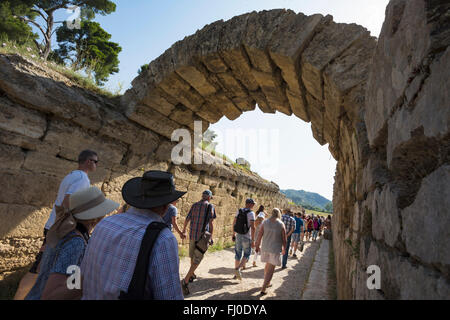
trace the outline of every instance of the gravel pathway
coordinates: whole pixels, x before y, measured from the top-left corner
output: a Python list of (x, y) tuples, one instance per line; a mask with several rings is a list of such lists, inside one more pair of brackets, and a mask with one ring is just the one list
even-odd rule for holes
[[(231, 248), (211, 253), (207, 253), (196, 271), (197, 278), (194, 282), (189, 284), (190, 294), (185, 297), (186, 300), (255, 300), (261, 299), (286, 300), (300, 300), (306, 287), (306, 283), (310, 273), (316, 253), (320, 246), (321, 238), (314, 242), (306, 242), (304, 248), (303, 252), (297, 251), (297, 258), (289, 257), (286, 269), (282, 270), (280, 266), (276, 268), (271, 282), (273, 286), (267, 289), (268, 294), (264, 296), (259, 295), (263, 281), (264, 269), (264, 264), (258, 260), (256, 268), (252, 266), (253, 255), (246, 269), (242, 271), (242, 281), (233, 279), (234, 273), (234, 248)], [(189, 270), (190, 262), (190, 258), (186, 257), (180, 260), (180, 276), (184, 277)]]

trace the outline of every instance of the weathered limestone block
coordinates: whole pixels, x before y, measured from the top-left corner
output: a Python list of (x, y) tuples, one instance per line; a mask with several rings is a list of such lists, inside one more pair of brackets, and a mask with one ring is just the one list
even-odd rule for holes
[(25, 161), (23, 165), (24, 169), (32, 171), (32, 172), (41, 173), (60, 178), (62, 178), (70, 172), (77, 169), (79, 163), (72, 161), (68, 161), (64, 159), (59, 158), (54, 155), (50, 154), (33, 151), (29, 151), (26, 155)]
[(306, 105), (301, 96), (299, 96), (292, 92), (287, 88), (286, 91), (286, 96), (288, 99), (290, 106), (291, 109), (294, 114), (295, 115), (301, 119), (306, 122), (310, 122), (310, 117), (309, 117)]
[(164, 92), (193, 111), (197, 111), (204, 102), (205, 101), (202, 96), (183, 79), (176, 73), (170, 75), (159, 84), (159, 88)]
[(229, 120), (234, 120), (239, 117), (242, 113), (242, 111), (234, 105), (234, 103), (227, 97), (223, 91), (217, 91), (216, 94), (206, 97), (205, 98), (208, 102), (211, 105), (215, 106), (215, 108), (221, 115), (225, 115)]
[(400, 234), (400, 224), (399, 213), (396, 202), (396, 195), (389, 185), (385, 185), (381, 190), (375, 190), (373, 200), (370, 209), (372, 213), (372, 233), (375, 239), (384, 241), (388, 246), (394, 247)]
[(0, 169), (20, 169), (22, 166), (24, 162), (25, 158), (25, 153), (19, 147), (6, 145), (4, 144), (0, 144)]
[[(365, 84), (368, 76), (368, 72), (372, 56), (376, 46), (376, 39), (367, 35), (356, 42), (324, 69), (323, 77), (324, 79), (324, 103), (330, 119), (336, 122), (342, 114), (344, 112), (351, 106), (343, 105), (343, 96), (352, 88), (361, 83)], [(357, 110), (361, 109), (364, 105), (358, 105)]]
[[(47, 113), (54, 114), (66, 119), (71, 119), (75, 122), (84, 127), (93, 130), (97, 130), (101, 127), (100, 106), (95, 100), (87, 98), (84, 90), (70, 87), (65, 84), (70, 81), (64, 77), (66, 83), (62, 82), (56, 82), (38, 65), (19, 56), (12, 56), (2, 55), (0, 58), (0, 89), (4, 91), (9, 97), (14, 97), (14, 101), (18, 102), (28, 107)], [(34, 76), (37, 72), (41, 76)], [(62, 105), (60, 101), (66, 101)]]
[(448, 228), (450, 218), (448, 214), (450, 203), (450, 165), (444, 165), (423, 179), (420, 189), (416, 196), (415, 201), (409, 206), (401, 211), (403, 226), (402, 234), (408, 253), (426, 263), (429, 264), (444, 265), (449, 271), (450, 263), (450, 245), (448, 241), (442, 241), (450, 238), (450, 232)]
[(302, 80), (309, 93), (319, 100), (323, 100), (322, 73), (327, 64), (339, 56), (356, 41), (360, 38), (368, 35), (368, 31), (364, 28), (355, 24), (343, 24), (330, 21), (312, 40), (302, 54), (301, 60), (302, 72)]
[(12, 102), (8, 99), (4, 97), (0, 97), (0, 128), (4, 130), (20, 134), (24, 136), (36, 139), (41, 138), (44, 134), (47, 124), (45, 116), (36, 111), (24, 108)]
[(173, 131), (182, 128), (180, 124), (164, 116), (160, 113), (149, 107), (145, 105), (130, 105), (126, 112), (127, 117), (132, 120), (149, 129), (161, 135), (170, 139)]
[(0, 173), (1, 188), (2, 192), (0, 194), (0, 203), (15, 204), (25, 204), (37, 207), (48, 206), (52, 206), (55, 199), (60, 181), (58, 178), (53, 177), (39, 173), (27, 172), (20, 170), (2, 170)]
[(414, 108), (412, 109), (405, 105), (394, 113), (394, 115), (388, 121), (388, 134), (387, 157), (388, 166), (391, 165), (394, 150), (402, 143), (409, 140), (413, 131), (422, 126), (425, 136), (430, 137), (444, 137), (450, 130), (450, 108), (448, 108), (450, 101), (450, 93), (447, 87), (450, 80), (450, 76), (448, 71), (450, 68), (450, 47), (443, 54), (431, 64), (429, 77), (425, 79), (422, 87), (417, 97)]

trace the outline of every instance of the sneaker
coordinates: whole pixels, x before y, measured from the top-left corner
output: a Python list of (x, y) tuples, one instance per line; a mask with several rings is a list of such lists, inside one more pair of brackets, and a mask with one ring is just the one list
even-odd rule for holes
[(181, 285), (184, 297), (185, 296), (190, 294), (188, 287), (188, 284), (186, 283), (185, 282), (183, 278), (181, 281)]
[(288, 267), (286, 266), (282, 266), (281, 269), (286, 269)]
[(192, 283), (197, 277), (194, 273), (190, 278), (189, 281), (190, 282)]
[(239, 269), (235, 269), (235, 273), (236, 279), (241, 280), (242, 280), (242, 278), (241, 273)]
[(257, 267), (256, 262), (253, 262), (253, 267)]

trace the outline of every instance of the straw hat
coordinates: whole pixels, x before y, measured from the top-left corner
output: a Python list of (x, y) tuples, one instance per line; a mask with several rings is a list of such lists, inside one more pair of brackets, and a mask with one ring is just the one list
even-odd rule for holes
[(102, 217), (111, 212), (119, 207), (120, 204), (106, 198), (101, 190), (96, 187), (92, 186), (91, 187), (79, 190), (71, 195), (69, 199), (69, 210), (72, 214), (74, 218), (81, 220), (87, 220), (94, 219)]

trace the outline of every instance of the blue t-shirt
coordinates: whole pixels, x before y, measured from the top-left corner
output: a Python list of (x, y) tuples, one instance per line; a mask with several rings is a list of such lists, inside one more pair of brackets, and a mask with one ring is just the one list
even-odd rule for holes
[(72, 238), (66, 242), (66, 239), (77, 234), (74, 230), (59, 241), (55, 248), (47, 246), (43, 254), (40, 266), (40, 272), (35, 284), (26, 297), (25, 300), (40, 300), (50, 274), (57, 273), (67, 275), (67, 268), (72, 265), (80, 266), (83, 258), (86, 246), (86, 242), (81, 236)]
[(177, 208), (171, 204), (170, 204), (166, 212), (163, 217), (164, 223), (166, 223), (170, 229), (171, 230), (173, 229), (172, 222), (172, 217), (176, 217), (177, 215)]
[(294, 233), (298, 234), (299, 233), (301, 232), (301, 227), (303, 227), (303, 221), (302, 219), (298, 217), (294, 217), (294, 218), (296, 222), (296, 227), (294, 231)]

